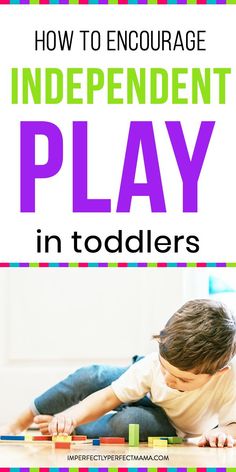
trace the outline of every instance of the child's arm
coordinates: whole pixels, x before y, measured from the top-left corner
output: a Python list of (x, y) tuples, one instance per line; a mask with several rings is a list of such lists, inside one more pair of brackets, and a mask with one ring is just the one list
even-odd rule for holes
[[(109, 386), (90, 395), (78, 404), (63, 412), (54, 416), (48, 424), (48, 430), (50, 434), (55, 434), (62, 433), (69, 434), (79, 425), (93, 421), (119, 406), (122, 402), (117, 397), (110, 386)], [(41, 415), (36, 417), (36, 422), (39, 423), (45, 418)]]
[(233, 423), (226, 426), (222, 427), (215, 428), (204, 434), (203, 435), (200, 440), (198, 444), (198, 446), (203, 447), (207, 446), (214, 447), (233, 447), (236, 441), (236, 423)]
[[(36, 423), (41, 423), (40, 418), (47, 418), (48, 423), (48, 430), (50, 434), (65, 433), (70, 434), (78, 425), (92, 421), (98, 418), (104, 414), (120, 405), (122, 403), (113, 392), (110, 386), (92, 394), (78, 404), (63, 412), (51, 417), (48, 415), (38, 415), (36, 418)], [(18, 434), (28, 428), (34, 421), (35, 414), (29, 409), (27, 409), (18, 416), (14, 421), (3, 427), (1, 427), (1, 434)]]

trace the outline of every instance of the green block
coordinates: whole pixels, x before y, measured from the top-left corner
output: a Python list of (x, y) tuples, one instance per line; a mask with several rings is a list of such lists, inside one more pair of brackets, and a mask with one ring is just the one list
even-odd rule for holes
[(168, 444), (181, 444), (183, 441), (183, 439), (179, 437), (168, 437)]
[(129, 446), (135, 447), (139, 446), (139, 424), (129, 424)]

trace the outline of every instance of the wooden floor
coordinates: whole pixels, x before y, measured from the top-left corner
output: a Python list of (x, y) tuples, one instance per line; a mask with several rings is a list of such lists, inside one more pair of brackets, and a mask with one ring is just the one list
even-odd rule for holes
[[(192, 441), (181, 445), (168, 446), (167, 448), (148, 448), (146, 444), (142, 444), (137, 448), (122, 445), (112, 446), (93, 446), (90, 444), (73, 445), (69, 451), (65, 450), (56, 450), (51, 442), (37, 443), (11, 442), (6, 442), (0, 441), (0, 467), (119, 467), (141, 467), (139, 466), (148, 467), (235, 467), (236, 461), (236, 447), (232, 449), (226, 448), (222, 449), (204, 448), (198, 448)], [(152, 459), (140, 460), (125, 460), (121, 458), (117, 460), (114, 458), (110, 460), (97, 460), (93, 457), (86, 457), (92, 455), (114, 455), (118, 456), (129, 455), (145, 455), (152, 456)], [(84, 459), (74, 457), (74, 460), (68, 460), (69, 455), (85, 456)], [(169, 459), (163, 457), (167, 455)]]

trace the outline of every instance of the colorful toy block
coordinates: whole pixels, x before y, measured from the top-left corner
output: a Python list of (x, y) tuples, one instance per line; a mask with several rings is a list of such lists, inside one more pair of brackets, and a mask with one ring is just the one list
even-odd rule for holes
[(179, 444), (183, 443), (183, 438), (179, 437), (168, 437), (168, 444)]
[(124, 444), (125, 442), (125, 438), (123, 437), (100, 437), (99, 440), (100, 438), (100, 443), (103, 444)]
[(168, 437), (160, 436), (162, 437), (148, 437), (148, 446), (151, 447), (153, 446), (153, 441), (156, 440), (167, 440), (168, 442)]
[(139, 446), (139, 424), (129, 424), (129, 446), (135, 447)]
[(58, 435), (52, 436), (52, 441), (55, 442), (66, 443), (71, 442), (72, 438), (71, 436), (67, 435), (59, 434), (61, 435)]
[(6, 435), (2, 435), (1, 438), (1, 440), (17, 441), (23, 441), (25, 440), (25, 436), (16, 436)]
[(72, 435), (72, 441), (83, 441), (87, 440), (87, 436), (85, 435)]
[(30, 442), (34, 441), (33, 440), (33, 436), (31, 435), (25, 435), (25, 441)]
[(148, 446), (151, 447), (153, 446), (153, 440), (157, 439), (158, 440), (161, 438), (159, 437), (148, 437)]
[(100, 444), (100, 439), (93, 439), (92, 444), (95, 446), (99, 446)]
[(70, 449), (71, 447), (71, 443), (69, 442), (62, 442), (56, 441), (55, 444), (55, 449)]
[(32, 436), (32, 440), (35, 441), (52, 441), (52, 436), (46, 435), (42, 435), (40, 436)]
[(153, 447), (167, 447), (168, 445), (168, 441), (163, 439), (154, 439), (153, 442)]
[[(153, 447), (154, 445), (154, 441), (167, 441), (168, 444), (179, 444), (183, 443), (183, 439), (179, 437), (169, 437), (162, 436), (158, 437), (148, 437), (148, 445), (149, 447)], [(156, 444), (157, 446), (157, 443)]]

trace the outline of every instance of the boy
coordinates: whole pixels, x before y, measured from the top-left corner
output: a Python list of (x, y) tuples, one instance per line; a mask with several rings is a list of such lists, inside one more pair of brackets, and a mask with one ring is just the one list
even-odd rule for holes
[(34, 420), (43, 434), (71, 433), (75, 429), (77, 434), (85, 434), (89, 437), (110, 436), (123, 436), (127, 438), (129, 423), (139, 423), (141, 440), (146, 441), (148, 436), (173, 436), (192, 437), (201, 436), (198, 446), (225, 447), (233, 447), (236, 436), (236, 365), (232, 360), (236, 352), (236, 321), (229, 311), (220, 302), (199, 299), (187, 302), (172, 316), (160, 334), (153, 337), (159, 342), (159, 353), (152, 353), (141, 359), (135, 357), (132, 366), (128, 368), (105, 366), (94, 366), (81, 368), (64, 380), (37, 398), (28, 410), (24, 412), (2, 431), (17, 434), (28, 427)]

